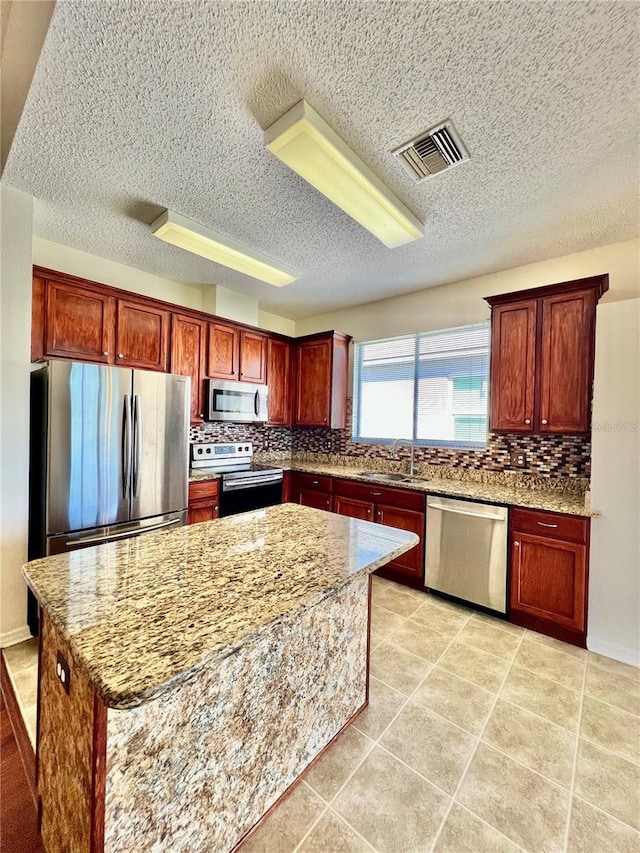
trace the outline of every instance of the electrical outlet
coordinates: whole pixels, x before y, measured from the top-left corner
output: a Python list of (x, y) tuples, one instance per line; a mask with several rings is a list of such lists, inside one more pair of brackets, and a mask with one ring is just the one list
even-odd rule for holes
[(56, 674), (66, 693), (70, 694), (70, 688), (71, 674), (69, 665), (60, 652), (58, 650), (56, 662)]
[(526, 456), (523, 452), (517, 451), (511, 451), (510, 458), (511, 465), (515, 467), (526, 467)]

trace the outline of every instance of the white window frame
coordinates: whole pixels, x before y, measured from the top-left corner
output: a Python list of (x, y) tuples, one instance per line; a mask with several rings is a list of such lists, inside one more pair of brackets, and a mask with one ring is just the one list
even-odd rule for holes
[[(370, 341), (355, 343), (353, 375), (353, 403), (351, 439), (354, 443), (390, 445), (395, 441), (402, 444), (402, 439), (359, 436), (360, 428), (360, 373), (363, 348), (368, 345), (396, 341), (413, 341), (414, 358), (411, 371), (413, 376), (412, 415), (412, 435), (403, 437), (404, 441), (417, 446), (466, 450), (486, 450), (489, 430), (489, 374), (490, 352), (490, 321), (450, 328), (417, 333)], [(485, 417), (486, 429), (483, 441), (431, 439), (420, 439), (416, 437), (418, 426), (418, 399), (419, 377), (418, 372), (420, 340), (429, 336), (465, 330), (482, 329), (486, 332), (487, 340), (486, 362), (487, 366), (486, 375), (486, 410), (477, 417)], [(462, 413), (459, 417), (467, 417)], [(468, 417), (476, 416), (469, 413)]]

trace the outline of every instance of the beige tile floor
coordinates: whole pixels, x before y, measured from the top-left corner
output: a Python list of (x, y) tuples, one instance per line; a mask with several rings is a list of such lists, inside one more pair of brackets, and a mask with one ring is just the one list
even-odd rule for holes
[[(374, 578), (370, 704), (243, 848), (243, 853), (403, 853), (410, 850), (449, 853), (507, 853), (511, 851), (586, 853), (640, 853), (640, 670), (616, 662), (393, 583)], [(38, 647), (30, 641), (3, 651), (28, 726), (34, 739)]]
[(588, 853), (640, 853), (640, 670), (630, 667), (376, 577), (374, 581), (370, 705), (246, 844), (242, 853), (342, 853), (432, 851), (439, 853), (491, 853), (512, 851)]

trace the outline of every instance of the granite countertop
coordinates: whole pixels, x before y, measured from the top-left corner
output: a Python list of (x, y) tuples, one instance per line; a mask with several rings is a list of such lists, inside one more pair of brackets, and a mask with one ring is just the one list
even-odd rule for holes
[[(602, 515), (599, 511), (591, 509), (588, 498), (584, 492), (572, 490), (566, 480), (560, 482), (559, 488), (552, 479), (507, 473), (492, 473), (483, 481), (471, 479), (471, 473), (461, 472), (460, 476), (436, 476), (432, 473), (437, 466), (429, 466), (429, 474), (417, 474), (413, 479), (400, 481), (379, 479), (375, 481), (366, 476), (367, 471), (381, 470), (385, 462), (377, 459), (364, 457), (360, 459), (348, 458), (348, 465), (337, 460), (319, 462), (288, 458), (271, 459), (273, 463), (286, 470), (311, 473), (359, 481), (372, 485), (415, 490), (435, 495), (466, 498), (504, 505), (544, 510), (588, 517), (596, 517)], [(213, 479), (216, 475), (196, 472), (190, 472), (192, 480)], [(490, 475), (494, 482), (487, 481)]]
[(294, 504), (285, 504), (261, 510), (32, 561), (23, 567), (24, 576), (46, 614), (61, 631), (104, 704), (114, 708), (132, 708), (158, 696), (188, 678), (207, 662), (224, 658), (243, 646), (265, 626), (293, 617), (339, 589), (359, 572), (370, 572), (410, 549), (419, 541), (415, 534)]

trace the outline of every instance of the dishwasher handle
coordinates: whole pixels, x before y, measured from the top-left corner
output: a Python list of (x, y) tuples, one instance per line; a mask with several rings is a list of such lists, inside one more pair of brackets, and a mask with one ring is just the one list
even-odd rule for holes
[(428, 503), (427, 508), (466, 516), (482, 518), (482, 519), (498, 521), (506, 521), (506, 515), (491, 515), (484, 513), (479, 513), (440, 504), (432, 503)]

